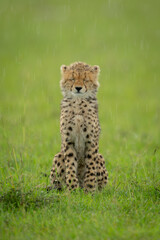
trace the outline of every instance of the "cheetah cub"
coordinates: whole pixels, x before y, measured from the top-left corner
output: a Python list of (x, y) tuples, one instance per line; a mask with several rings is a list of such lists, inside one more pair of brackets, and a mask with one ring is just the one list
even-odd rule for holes
[(62, 77), (60, 82), (60, 86), (64, 97), (61, 103), (61, 115), (60, 119), (61, 141), (61, 151), (54, 156), (53, 163), (53, 167), (51, 170), (50, 179), (55, 188), (60, 190), (65, 184), (69, 190), (74, 190), (79, 187), (84, 188), (86, 192), (92, 192), (103, 187), (107, 184), (107, 179), (108, 175), (105, 166), (105, 161), (103, 157), (99, 152), (99, 143), (100, 126), (98, 116), (98, 107), (96, 95), (99, 84), (98, 79), (99, 72), (100, 70), (98, 66), (91, 66), (81, 62), (75, 62), (69, 66), (61, 65), (61, 73)]

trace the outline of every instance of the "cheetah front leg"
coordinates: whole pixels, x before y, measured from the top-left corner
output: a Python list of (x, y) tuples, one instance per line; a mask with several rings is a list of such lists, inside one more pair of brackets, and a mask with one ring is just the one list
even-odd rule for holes
[(50, 179), (51, 179), (51, 183), (54, 184), (54, 188), (58, 190), (61, 190), (63, 185), (65, 184), (65, 164), (64, 155), (61, 151), (60, 153), (56, 154), (53, 160), (53, 166), (51, 170)]
[(66, 171), (66, 184), (68, 189), (70, 190), (74, 190), (79, 187), (79, 185), (77, 175), (77, 159), (76, 152), (73, 146), (73, 144), (66, 144), (65, 148), (64, 146), (64, 151)]
[(105, 161), (102, 155), (100, 154), (98, 154), (96, 161), (97, 174), (98, 188), (100, 191), (107, 183), (108, 177), (108, 173), (105, 166)]
[(96, 189), (97, 184), (96, 171), (96, 164), (97, 152), (98, 150), (95, 144), (87, 143), (89, 144), (86, 144), (85, 161), (86, 169), (84, 183), (84, 187), (86, 192), (94, 192)]

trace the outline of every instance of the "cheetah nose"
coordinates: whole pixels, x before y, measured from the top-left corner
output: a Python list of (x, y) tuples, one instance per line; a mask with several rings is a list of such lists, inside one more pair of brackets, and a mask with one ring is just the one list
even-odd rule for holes
[(83, 88), (81, 87), (76, 87), (74, 88), (78, 91), (76, 92), (81, 92), (79, 91)]

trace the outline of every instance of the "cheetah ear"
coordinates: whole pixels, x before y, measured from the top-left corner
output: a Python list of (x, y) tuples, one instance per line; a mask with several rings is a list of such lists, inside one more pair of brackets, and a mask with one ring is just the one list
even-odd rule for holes
[(97, 76), (100, 72), (100, 67), (98, 65), (94, 65), (93, 68), (94, 73), (97, 73)]
[(61, 73), (63, 73), (67, 70), (67, 66), (65, 65), (63, 65), (60, 67)]
[(98, 77), (100, 72), (100, 67), (96, 65), (94, 65), (92, 69), (94, 70), (92, 70), (96, 80), (98, 81)]

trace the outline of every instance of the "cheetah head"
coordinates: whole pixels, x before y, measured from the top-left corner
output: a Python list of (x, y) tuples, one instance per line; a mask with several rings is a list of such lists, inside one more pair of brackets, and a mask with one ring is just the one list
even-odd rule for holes
[(98, 81), (98, 77), (100, 70), (99, 66), (91, 66), (85, 63), (81, 62), (75, 62), (69, 66), (63, 65), (61, 67), (61, 71), (62, 79), (61, 77), (60, 85), (62, 92), (65, 97), (82, 97), (84, 98), (93, 97), (96, 95), (99, 84)]

